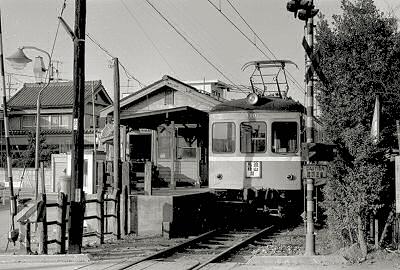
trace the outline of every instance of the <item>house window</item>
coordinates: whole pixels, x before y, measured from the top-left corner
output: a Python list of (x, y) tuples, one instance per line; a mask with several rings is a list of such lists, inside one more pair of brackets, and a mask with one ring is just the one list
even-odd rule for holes
[(71, 129), (72, 127), (72, 116), (70, 115), (60, 115), (59, 118), (59, 128), (62, 129)]
[[(23, 120), (19, 117), (13, 117), (9, 119), (10, 123), (9, 121), (10, 129), (13, 130), (20, 130), (21, 128), (21, 120)], [(1, 121), (1, 127), (4, 127), (4, 123), (5, 122)]]
[(35, 128), (36, 124), (35, 121), (36, 117), (33, 115), (24, 115), (22, 118), (22, 128), (24, 129), (28, 129)]
[[(40, 118), (40, 128), (45, 129), (71, 129), (72, 126), (71, 121), (71, 115), (41, 115)], [(24, 129), (28, 129), (35, 128), (36, 126), (36, 117), (33, 115), (26, 115), (22, 117), (22, 128)]]
[(178, 128), (177, 131), (177, 158), (180, 159), (191, 159), (196, 158), (196, 149), (197, 143), (196, 132), (197, 130), (193, 128)]
[(170, 132), (169, 132), (165, 130), (164, 131), (160, 133), (158, 139), (159, 157), (161, 159), (170, 159), (171, 157), (171, 150), (170, 152), (171, 146), (171, 137)]
[(166, 89), (164, 93), (165, 93), (165, 97), (164, 104), (167, 105), (173, 105), (174, 103), (174, 90), (170, 89)]
[(51, 125), (52, 123), (52, 117), (48, 115), (44, 115), (46, 116), (40, 116), (40, 128), (45, 129), (49, 129), (53, 126)]

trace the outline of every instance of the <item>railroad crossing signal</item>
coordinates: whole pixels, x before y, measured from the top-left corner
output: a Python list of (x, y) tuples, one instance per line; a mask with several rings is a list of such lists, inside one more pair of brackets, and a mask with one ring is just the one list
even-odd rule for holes
[(331, 161), (334, 159), (335, 155), (335, 147), (337, 147), (333, 144), (315, 143), (302, 143), (302, 159), (305, 161)]
[(307, 82), (312, 79), (314, 70), (317, 74), (321, 82), (326, 86), (327, 86), (327, 80), (321, 69), (319, 65), (320, 59), (320, 53), (321, 52), (317, 51), (313, 53), (313, 49), (309, 46), (305, 38), (303, 38), (302, 44), (308, 57), (310, 58), (311, 62), (311, 67), (307, 69), (305, 78)]
[(298, 16), (299, 19), (305, 21), (309, 18), (311, 18), (315, 16), (319, 11), (320, 10), (313, 8), (315, 7), (312, 2), (311, 0), (290, 0), (287, 4), (287, 10), (290, 12), (294, 12), (294, 17)]

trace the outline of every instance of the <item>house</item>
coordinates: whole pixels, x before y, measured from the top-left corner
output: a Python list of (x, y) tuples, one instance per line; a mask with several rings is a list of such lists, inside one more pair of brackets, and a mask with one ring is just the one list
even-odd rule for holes
[(228, 93), (228, 92), (232, 90), (230, 85), (227, 84), (218, 80), (201, 80), (197, 81), (185, 81), (185, 83), (195, 88), (201, 92), (206, 93), (212, 94), (214, 96), (222, 98), (227, 99)]
[[(14, 151), (21, 152), (27, 149), (29, 133), (35, 133), (37, 101), (39, 91), (43, 90), (41, 94), (40, 117), (40, 133), (44, 135), (46, 140), (46, 144), (50, 145), (54, 148), (56, 153), (63, 153), (71, 150), (72, 133), (72, 117), (74, 93), (73, 84), (70, 80), (70, 82), (51, 82), (46, 88), (44, 83), (25, 83), (23, 87), (8, 101), (10, 134), (10, 145)], [(100, 81), (87, 81), (85, 84), (85, 113), (84, 120), (85, 132), (84, 139), (85, 149), (93, 149), (94, 139), (93, 132), (95, 127), (97, 131), (104, 127), (104, 121), (99, 120), (99, 111), (113, 103), (107, 92)], [(5, 146), (4, 139), (1, 145)], [(94, 99), (94, 104), (91, 100)]]
[[(129, 161), (133, 167), (140, 167), (146, 161), (150, 161), (157, 167), (158, 177), (173, 186), (182, 183), (190, 183), (198, 185), (207, 180), (208, 148), (208, 112), (216, 105), (220, 103), (225, 99), (197, 89), (183, 82), (169, 76), (164, 75), (162, 79), (120, 100), (120, 123), (125, 126), (126, 130), (126, 156), (122, 158)], [(100, 117), (105, 117), (110, 124), (113, 116), (113, 107), (111, 106), (100, 111)], [(105, 129), (103, 139), (112, 138), (112, 128)]]

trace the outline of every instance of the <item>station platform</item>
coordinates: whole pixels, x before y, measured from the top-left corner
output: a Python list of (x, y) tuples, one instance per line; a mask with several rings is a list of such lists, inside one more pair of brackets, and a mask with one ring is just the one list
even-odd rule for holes
[(215, 211), (215, 197), (208, 188), (178, 187), (174, 189), (164, 188), (156, 188), (152, 190), (152, 195), (146, 195), (135, 193), (129, 195), (129, 204), (128, 227), (130, 231), (138, 236), (162, 236), (170, 238), (177, 237), (184, 237), (192, 235), (197, 235), (213, 227), (216, 219), (217, 211)]

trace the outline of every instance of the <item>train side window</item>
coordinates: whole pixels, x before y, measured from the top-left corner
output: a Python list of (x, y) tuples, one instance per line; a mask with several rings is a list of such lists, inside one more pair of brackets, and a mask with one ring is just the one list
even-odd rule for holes
[(213, 152), (218, 153), (231, 153), (235, 152), (235, 124), (231, 122), (225, 122), (223, 123), (215, 123), (213, 124), (212, 135), (212, 148)]
[(240, 126), (240, 149), (242, 153), (258, 153), (266, 151), (266, 122), (242, 122)]
[(297, 137), (298, 130), (296, 122), (273, 122), (271, 127), (272, 133), (272, 152), (277, 153), (296, 153), (298, 149), (298, 135)]

